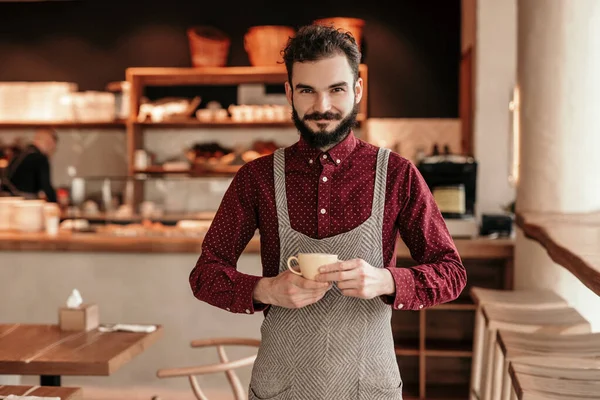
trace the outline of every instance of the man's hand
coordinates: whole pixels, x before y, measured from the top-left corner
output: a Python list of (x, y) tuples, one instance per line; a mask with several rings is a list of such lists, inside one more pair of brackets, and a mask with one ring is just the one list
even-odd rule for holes
[(361, 259), (353, 259), (346, 261), (342, 261), (320, 267), (319, 273), (316, 277), (316, 282), (337, 282), (337, 286), (344, 295), (354, 297), (365, 299), (371, 299), (383, 295), (393, 295), (395, 292), (395, 283), (391, 274), (387, 269), (373, 267), (365, 261)]
[(320, 300), (331, 286), (329, 282), (316, 282), (294, 274), (287, 270), (274, 277), (261, 279), (256, 286), (253, 295), (254, 300), (261, 303), (274, 305), (287, 308), (301, 308), (314, 303)]

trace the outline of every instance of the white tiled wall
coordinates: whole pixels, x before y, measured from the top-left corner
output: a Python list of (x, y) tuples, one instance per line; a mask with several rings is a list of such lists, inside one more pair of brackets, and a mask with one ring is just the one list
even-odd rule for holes
[(461, 154), (461, 124), (459, 119), (369, 119), (367, 123), (366, 140), (376, 145), (389, 148), (397, 152), (404, 157), (414, 162), (416, 161), (415, 155), (420, 147), (428, 154), (431, 152), (434, 143), (438, 143), (442, 152), (444, 145), (448, 145), (452, 153)]

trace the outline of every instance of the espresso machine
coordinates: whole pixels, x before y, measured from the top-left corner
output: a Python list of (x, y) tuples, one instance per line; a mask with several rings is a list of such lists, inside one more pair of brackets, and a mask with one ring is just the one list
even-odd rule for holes
[(452, 237), (472, 238), (478, 235), (478, 223), (475, 215), (476, 193), (476, 187), (478, 164), (473, 157), (449, 154), (439, 155), (435, 151), (433, 155), (421, 158), (416, 165), (427, 184), (444, 218)]

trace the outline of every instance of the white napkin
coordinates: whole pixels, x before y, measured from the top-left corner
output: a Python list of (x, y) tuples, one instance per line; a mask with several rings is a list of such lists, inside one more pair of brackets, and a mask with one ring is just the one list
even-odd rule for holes
[(121, 331), (125, 332), (146, 333), (150, 333), (156, 331), (156, 325), (148, 325), (126, 324), (116, 324), (112, 325), (102, 325), (97, 329), (101, 332), (108, 332)]
[(74, 289), (71, 294), (68, 298), (66, 303), (68, 308), (78, 308), (82, 303), (83, 302), (82, 297), (80, 293), (77, 289)]

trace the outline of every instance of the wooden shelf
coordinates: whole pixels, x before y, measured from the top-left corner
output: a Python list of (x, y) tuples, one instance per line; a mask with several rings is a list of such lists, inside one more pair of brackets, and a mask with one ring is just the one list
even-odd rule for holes
[[(208, 122), (192, 120), (184, 121), (171, 121), (162, 123), (146, 122), (137, 122), (137, 118), (144, 93), (145, 87), (178, 86), (235, 86), (243, 84), (284, 85), (288, 78), (286, 69), (284, 65), (258, 67), (253, 66), (219, 67), (185, 68), (141, 67), (134, 67), (126, 69), (126, 79), (131, 88), (130, 93), (129, 106), (131, 113), (126, 124), (127, 132), (127, 153), (129, 169), (129, 175), (140, 174), (186, 174), (190, 176), (215, 177), (232, 176), (234, 172), (223, 172), (209, 171), (200, 174), (188, 171), (166, 171), (162, 169), (153, 168), (139, 172), (134, 169), (135, 154), (136, 150), (144, 148), (145, 134), (146, 128), (220, 128), (229, 127), (233, 128), (268, 127), (293, 127), (292, 121), (279, 122), (256, 122), (252, 123), (227, 121), (219, 122)], [(359, 124), (366, 121), (368, 98), (368, 69), (366, 64), (359, 64), (359, 74), (363, 81), (363, 96), (359, 106)], [(143, 201), (143, 182), (138, 182), (134, 185), (133, 202), (135, 207)]]
[(395, 339), (395, 352), (397, 356), (419, 356), (419, 341), (418, 337), (413, 339)]
[(192, 177), (233, 177), (241, 167), (241, 165), (236, 165), (232, 166), (224, 166), (219, 168), (203, 170), (197, 169), (173, 169), (175, 170), (165, 169), (160, 166), (153, 166), (149, 168), (141, 170), (135, 170), (134, 173), (137, 174), (160, 175), (168, 175), (172, 174), (179, 175), (186, 175)]
[(425, 355), (429, 357), (472, 357), (472, 341), (436, 340), (426, 340), (425, 349)]
[[(287, 121), (262, 121), (250, 122), (236, 121), (229, 119), (221, 121), (214, 121), (206, 122), (195, 119), (188, 119), (190, 120), (185, 120), (158, 122), (147, 121), (141, 122), (131, 122), (134, 126), (146, 128), (230, 128), (273, 128), (294, 127), (294, 123), (291, 119)], [(361, 123), (367, 120), (363, 114), (362, 114), (357, 115), (357, 121)]]
[[(468, 386), (473, 344), (471, 339), (474, 327), (475, 307), (469, 293), (471, 286), (487, 287), (494, 289), (512, 289), (514, 242), (508, 240), (456, 239), (455, 243), (460, 254), (469, 278), (467, 286), (458, 298), (451, 302), (415, 311), (393, 311), (392, 316), (392, 328), (400, 372), (406, 382), (417, 382), (418, 388), (412, 387), (412, 392), (405, 392), (405, 399), (434, 400), (453, 400), (458, 399), (465, 400), (469, 397)], [(397, 266), (404, 267), (418, 265), (415, 260), (410, 260), (410, 253), (400, 239), (396, 248), (398, 252)]]
[[(134, 67), (126, 69), (126, 76), (128, 81), (135, 81), (141, 85), (150, 86), (200, 85), (231, 85), (249, 83), (282, 84), (287, 80), (287, 73), (284, 65), (278, 65), (274, 66), (267, 66), (213, 67), (191, 68)], [(362, 63), (359, 67), (359, 73), (364, 76), (367, 71), (367, 66)]]
[(120, 129), (125, 128), (126, 124), (125, 121), (118, 120), (117, 121), (85, 122), (51, 122), (47, 121), (33, 122), (29, 121), (17, 122), (0, 122), (0, 129), (28, 129), (42, 126), (43, 127), (77, 129)]
[(141, 67), (127, 68), (126, 73), (127, 79), (130, 80), (130, 78), (139, 80), (141, 84), (151, 86), (196, 85), (230, 85), (244, 83), (264, 83), (271, 84), (282, 83), (287, 80), (287, 73), (285, 68), (282, 64), (281, 66), (247, 67), (213, 67), (191, 68), (169, 68)]
[(61, 221), (66, 219), (75, 218), (82, 218), (87, 220), (92, 224), (105, 224), (112, 223), (121, 224), (138, 223), (144, 220), (150, 220), (154, 222), (160, 222), (167, 225), (171, 224), (173, 225), (182, 220), (190, 220), (209, 221), (214, 219), (216, 212), (210, 212), (200, 212), (180, 214), (166, 214), (159, 217), (155, 217), (145, 218), (138, 214), (132, 215), (128, 217), (123, 217), (105, 213), (101, 213), (92, 215), (86, 214), (76, 215), (69, 215), (66, 213), (61, 214)]
[(245, 128), (268, 127), (293, 127), (294, 125), (292, 121), (266, 121), (248, 122), (234, 121), (230, 119), (222, 121), (217, 121), (205, 122), (194, 119), (178, 121), (154, 122), (149, 121), (145, 122), (133, 122), (134, 125), (146, 128), (227, 128)]

